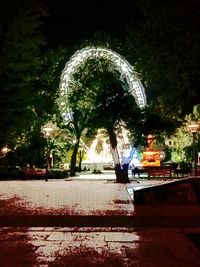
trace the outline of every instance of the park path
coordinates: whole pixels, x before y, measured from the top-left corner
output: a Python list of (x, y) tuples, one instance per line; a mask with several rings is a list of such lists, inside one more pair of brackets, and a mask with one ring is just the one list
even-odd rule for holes
[[(200, 234), (200, 225), (198, 224), (200, 216), (200, 207), (195, 205), (183, 206), (158, 205), (144, 206), (134, 206), (126, 188), (152, 185), (153, 181), (140, 181), (140, 184), (135, 181), (129, 184), (118, 184), (111, 180), (69, 180), (29, 181), (0, 181), (0, 266), (38, 266), (103, 267), (111, 266), (128, 267), (186, 267), (191, 266), (200, 267), (200, 253), (198, 241)], [(160, 183), (155, 180), (155, 184)]]

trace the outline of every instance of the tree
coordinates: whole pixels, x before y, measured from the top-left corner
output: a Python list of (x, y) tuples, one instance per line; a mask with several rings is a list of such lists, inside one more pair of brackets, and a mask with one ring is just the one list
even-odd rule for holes
[(34, 103), (34, 96), (39, 92), (32, 85), (37, 80), (38, 64), (38, 56), (40, 55), (42, 47), (46, 44), (40, 29), (41, 25), (41, 18), (46, 15), (45, 9), (36, 1), (29, 2), (21, 0), (22, 1), (0, 1), (2, 15), (1, 20), (0, 45), (1, 49), (0, 58), (0, 68), (1, 96), (0, 101), (1, 109), (0, 113), (1, 119), (0, 126), (1, 130), (0, 139), (0, 144), (9, 142), (12, 143), (21, 134), (29, 129), (35, 116)]
[[(60, 105), (65, 107), (64, 109), (68, 110), (68, 117), (70, 114), (71, 129), (74, 133), (76, 137), (71, 163), (71, 175), (75, 175), (76, 157), (78, 152), (78, 148), (82, 134), (89, 129), (93, 129), (94, 131), (100, 128), (105, 128), (108, 133), (117, 169), (116, 173), (117, 177), (117, 181), (128, 181), (128, 171), (122, 173), (119, 157), (117, 151), (117, 139), (116, 132), (122, 124), (133, 131), (137, 128), (138, 136), (135, 143), (140, 143), (139, 138), (145, 134), (152, 133), (160, 134), (164, 131), (171, 131), (174, 125), (172, 123), (169, 117), (164, 117), (158, 110), (154, 111), (151, 105), (142, 112), (137, 106), (134, 97), (128, 92), (128, 88), (124, 85), (120, 78), (120, 73), (111, 67), (109, 60), (99, 59), (97, 62), (95, 58), (86, 60), (76, 71), (70, 79), (71, 83), (68, 87), (68, 95), (66, 99), (60, 98)], [(162, 109), (161, 104), (158, 108)]]
[[(123, 85), (117, 72), (113, 73), (105, 69), (103, 72), (96, 73), (96, 80), (99, 84), (98, 96), (97, 94), (94, 105), (96, 106), (95, 114), (94, 112), (92, 119), (95, 126), (96, 124), (96, 128), (105, 128), (108, 134), (112, 150), (115, 152), (117, 149), (117, 131), (119, 131), (121, 127), (127, 126), (126, 123), (131, 120), (132, 120), (133, 125), (136, 120), (139, 125), (140, 116), (136, 116), (140, 114), (140, 110), (136, 105), (134, 97), (124, 89)], [(128, 165), (121, 166), (120, 163), (119, 156), (115, 153), (113, 153), (113, 157), (115, 162), (117, 182), (125, 182), (125, 183), (129, 181), (128, 176)]]
[(182, 117), (187, 113), (191, 112), (193, 105), (199, 103), (200, 99), (198, 90), (199, 78), (199, 63), (198, 59), (199, 41), (199, 10), (196, 1), (179, 0), (173, 1), (151, 1), (137, 0), (136, 3), (138, 11), (136, 20), (129, 29), (127, 45), (127, 53), (131, 56), (130, 60), (134, 63), (135, 70), (140, 74), (140, 77), (146, 86), (147, 90), (148, 99), (153, 99), (160, 98), (166, 107), (170, 107), (172, 111), (178, 112)]
[[(75, 142), (71, 162), (71, 175), (75, 175), (76, 157), (80, 140), (82, 134), (88, 132), (89, 129), (95, 131), (100, 128), (106, 128), (109, 135), (111, 145), (114, 151), (117, 146), (117, 142), (115, 130), (120, 120), (119, 118), (120, 114), (122, 115), (127, 108), (124, 103), (124, 99), (129, 100), (130, 95), (126, 94), (119, 79), (120, 77), (119, 73), (115, 74), (110, 68), (109, 60), (101, 59), (89, 59), (81, 65), (73, 76), (70, 88), (68, 88), (68, 96), (66, 109), (71, 110), (71, 114), (72, 130), (74, 131), (76, 139)], [(119, 158), (117, 164), (120, 164)], [(61, 101), (65, 101), (62, 98)]]
[(94, 112), (95, 108), (93, 104), (93, 100), (96, 94), (95, 87), (89, 89), (89, 82), (93, 76), (94, 69), (97, 69), (101, 63), (94, 60), (88, 60), (81, 65), (73, 76), (72, 79), (73, 81), (68, 89), (69, 93), (68, 94), (68, 99), (59, 98), (58, 102), (61, 106), (65, 105), (66, 110), (68, 110), (68, 126), (70, 129), (70, 131), (74, 133), (74, 147), (71, 159), (70, 170), (70, 175), (73, 176), (75, 175), (76, 164), (76, 160), (79, 146), (82, 133), (86, 135), (93, 134), (89, 128), (89, 119), (92, 113)]
[[(192, 165), (193, 161), (193, 141), (191, 133), (188, 131), (187, 126), (192, 122), (198, 122), (200, 118), (200, 105), (197, 105), (193, 107), (193, 112), (188, 115), (185, 116), (181, 126), (177, 128), (173, 136), (173, 141), (175, 142), (176, 146), (175, 145), (176, 150), (172, 153), (172, 161), (179, 163), (181, 162), (188, 163)], [(198, 132), (197, 131), (196, 146), (198, 152), (200, 149), (200, 137)]]
[[(39, 1), (28, 1), (21, 0), (19, 1), (1, 1), (0, 4), (5, 16), (1, 16), (0, 43), (1, 49), (0, 60), (1, 99), (0, 97), (1, 110), (0, 114), (2, 118), (0, 124), (1, 129), (0, 134), (0, 147), (7, 145), (13, 150), (15, 161), (19, 162), (21, 157), (26, 164), (38, 166), (44, 162), (43, 158), (33, 155), (41, 155), (41, 148), (44, 152), (44, 142), (40, 142), (41, 136), (40, 129), (47, 121), (51, 119), (53, 114), (57, 112), (55, 104), (56, 93), (60, 80), (60, 73), (64, 66), (66, 53), (66, 48), (48, 49), (42, 32), (43, 18), (47, 16), (46, 8)], [(30, 155), (26, 152), (28, 149), (31, 151)], [(34, 150), (30, 149), (34, 146)]]

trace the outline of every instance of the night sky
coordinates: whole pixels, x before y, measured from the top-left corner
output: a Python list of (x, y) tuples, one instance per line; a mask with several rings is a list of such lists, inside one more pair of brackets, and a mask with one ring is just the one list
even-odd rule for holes
[(49, 42), (51, 46), (56, 46), (60, 44), (69, 45), (73, 44), (75, 42), (83, 41), (92, 36), (94, 32), (99, 31), (110, 33), (116, 37), (124, 38), (126, 29), (130, 22), (134, 20), (136, 15), (135, 9), (134, 0), (114, 1), (97, 0), (73, 1), (72, 2), (60, 0), (52, 0), (49, 4), (49, 10), (50, 16), (46, 20), (45, 29), (46, 27), (46, 35)]

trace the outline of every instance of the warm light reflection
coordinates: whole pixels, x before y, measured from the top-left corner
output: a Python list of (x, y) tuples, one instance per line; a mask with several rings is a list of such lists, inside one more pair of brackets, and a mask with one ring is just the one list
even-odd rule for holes
[(155, 151), (145, 151), (143, 152), (143, 156), (142, 165), (145, 166), (160, 166), (161, 159), (160, 156), (161, 151), (157, 150), (153, 150)]

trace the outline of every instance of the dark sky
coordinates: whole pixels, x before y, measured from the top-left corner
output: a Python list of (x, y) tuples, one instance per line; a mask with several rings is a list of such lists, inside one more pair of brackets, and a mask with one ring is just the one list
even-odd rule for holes
[(86, 39), (92, 35), (94, 31), (98, 31), (109, 32), (117, 36), (123, 37), (125, 33), (127, 26), (131, 20), (134, 20), (135, 12), (134, 0), (124, 0), (118, 1), (106, 0), (92, 0), (78, 1), (51, 0), (49, 3), (49, 9), (50, 15), (47, 20), (46, 27), (47, 36), (52, 45), (56, 45), (60, 43), (71, 44), (81, 39), (83, 40)]

